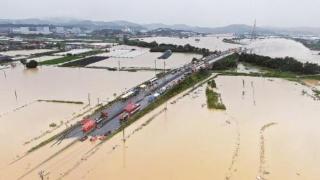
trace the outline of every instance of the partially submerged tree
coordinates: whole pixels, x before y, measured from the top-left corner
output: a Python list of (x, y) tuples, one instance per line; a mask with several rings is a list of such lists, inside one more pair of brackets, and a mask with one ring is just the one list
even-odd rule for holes
[(34, 60), (32, 60), (28, 62), (27, 61), (26, 66), (28, 68), (37, 68), (38, 64), (38, 62)]

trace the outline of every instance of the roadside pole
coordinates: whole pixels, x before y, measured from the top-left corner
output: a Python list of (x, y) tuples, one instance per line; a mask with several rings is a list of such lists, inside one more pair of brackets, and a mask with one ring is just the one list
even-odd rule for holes
[(4, 76), (6, 80), (7, 78), (5, 70), (3, 70)]
[(90, 93), (88, 93), (88, 103), (90, 107), (91, 104)]
[(155, 62), (155, 70), (154, 68), (155, 72), (155, 78), (157, 74), (156, 63), (156, 58), (154, 62)]

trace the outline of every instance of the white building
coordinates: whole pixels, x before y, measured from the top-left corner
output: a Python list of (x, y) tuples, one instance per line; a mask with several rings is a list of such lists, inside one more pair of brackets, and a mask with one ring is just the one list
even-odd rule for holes
[(43, 35), (51, 34), (51, 32), (49, 28), (50, 27), (36, 27), (36, 29), (35, 33), (38, 34), (45, 34)]
[(65, 31), (64, 27), (56, 27), (55, 30), (56, 33), (60, 34), (64, 34), (65, 32)]
[(20, 34), (30, 34), (31, 33), (29, 29), (29, 27), (19, 27), (17, 28), (13, 28), (12, 31), (13, 33)]
[(78, 27), (72, 27), (74, 28), (70, 29), (70, 32), (73, 34), (80, 34), (81, 33), (81, 29)]
[(50, 27), (38, 27), (34, 28), (26, 27), (19, 27), (17, 28), (13, 28), (12, 31), (13, 33), (20, 34), (43, 34), (48, 35), (46, 34), (51, 34), (51, 32), (49, 28)]

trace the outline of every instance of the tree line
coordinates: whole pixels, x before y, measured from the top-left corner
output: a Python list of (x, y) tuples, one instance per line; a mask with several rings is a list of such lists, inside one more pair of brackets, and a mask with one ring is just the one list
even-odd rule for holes
[(213, 63), (212, 69), (215, 70), (225, 70), (235, 68), (237, 67), (238, 56), (240, 55), (236, 54), (232, 54)]
[(285, 71), (290, 72), (302, 74), (319, 74), (320, 72), (320, 67), (318, 64), (306, 62), (307, 63), (303, 63), (291, 57), (279, 58), (273, 58), (266, 56), (262, 56), (254, 54), (248, 54), (242, 53), (244, 54), (239, 55), (239, 61), (241, 62), (245, 62), (259, 66), (273, 69), (281, 71)]
[(158, 44), (158, 43), (154, 41), (152, 42), (146, 42), (138, 40), (134, 40), (124, 39), (124, 41), (123, 41), (125, 45), (136, 46), (141, 47), (150, 48), (150, 52), (165, 52), (165, 51), (170, 49), (172, 52), (187, 53), (193, 53), (200, 54), (204, 56), (207, 56), (211, 54), (210, 50), (205, 48), (200, 48), (192, 46), (189, 44), (187, 44), (183, 46), (181, 45), (167, 44), (161, 43), (163, 44)]

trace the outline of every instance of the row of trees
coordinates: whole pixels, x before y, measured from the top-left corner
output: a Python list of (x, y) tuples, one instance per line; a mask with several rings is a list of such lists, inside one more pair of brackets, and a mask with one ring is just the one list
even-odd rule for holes
[(281, 71), (285, 71), (297, 73), (302, 74), (319, 74), (320, 72), (320, 66), (316, 64), (307, 62), (308, 63), (303, 63), (295, 59), (290, 57), (280, 58), (273, 58), (265, 56), (262, 56), (254, 54), (242, 54), (238, 57), (240, 62), (245, 62), (253, 64), (258, 66), (265, 67), (278, 70)]
[(301, 43), (307, 47), (312, 50), (320, 50), (320, 40), (315, 40), (303, 39), (295, 38), (297, 39), (293, 39)]
[(192, 46), (189, 44), (183, 45), (185, 46), (180, 45), (168, 44), (159, 44), (156, 42), (155, 41), (151, 42), (146, 42), (138, 40), (134, 40), (124, 39), (124, 44), (132, 46), (137, 46), (141, 47), (150, 48), (150, 51), (153, 52), (165, 52), (165, 51), (170, 49), (172, 52), (187, 53), (191, 53), (202, 54), (203, 56), (207, 56), (211, 54), (210, 50), (205, 48), (200, 48)]
[(216, 70), (226, 70), (232, 68), (236, 68), (237, 66), (238, 56), (240, 55), (236, 54), (231, 54), (233, 55), (230, 55), (224, 58), (213, 63), (213, 68), (211, 69)]

